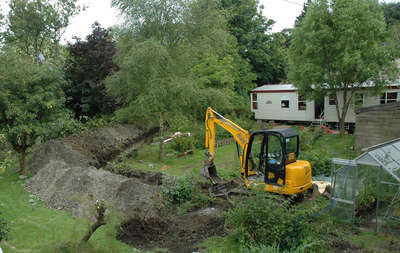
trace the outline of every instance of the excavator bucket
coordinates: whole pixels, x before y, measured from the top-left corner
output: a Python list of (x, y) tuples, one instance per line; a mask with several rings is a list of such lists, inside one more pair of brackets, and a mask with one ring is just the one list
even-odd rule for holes
[(213, 161), (209, 161), (207, 159), (204, 166), (200, 171), (200, 175), (205, 179), (209, 180), (214, 184), (218, 184), (223, 182), (223, 180), (219, 177), (217, 172), (216, 167)]
[(217, 172), (216, 167), (213, 161), (206, 160), (204, 167), (200, 170), (200, 174), (203, 178), (211, 181), (213, 185), (209, 188), (209, 193), (211, 197), (216, 197), (221, 196), (228, 197), (228, 195), (232, 193), (237, 193), (242, 194), (242, 192), (238, 191), (239, 192), (235, 192), (235, 189), (241, 184), (239, 184), (233, 180), (231, 181), (226, 181), (219, 177)]

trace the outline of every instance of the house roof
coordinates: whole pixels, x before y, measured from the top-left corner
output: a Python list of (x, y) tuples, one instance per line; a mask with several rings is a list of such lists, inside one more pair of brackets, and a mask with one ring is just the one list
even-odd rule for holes
[[(296, 92), (297, 88), (292, 84), (266, 84), (252, 90), (251, 93), (268, 93), (287, 92)], [(387, 86), (388, 89), (395, 89), (400, 88), (399, 84), (400, 80), (398, 81), (388, 85)], [(362, 87), (359, 88), (368, 88), (372, 87), (372, 83), (363, 83)]]
[(291, 84), (267, 84), (256, 88), (251, 91), (253, 93), (257, 93), (282, 92), (295, 92), (297, 89)]

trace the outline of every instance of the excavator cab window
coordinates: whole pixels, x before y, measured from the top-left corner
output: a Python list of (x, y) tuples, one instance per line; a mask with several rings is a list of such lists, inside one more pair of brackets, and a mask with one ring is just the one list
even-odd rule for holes
[(251, 149), (249, 155), (250, 164), (249, 165), (252, 171), (256, 173), (260, 173), (264, 174), (265, 172), (265, 161), (266, 157), (265, 136), (264, 134), (256, 134), (258, 135), (254, 135)]
[(281, 136), (272, 134), (266, 135), (267, 141), (267, 147), (266, 151), (268, 155), (267, 156), (265, 172), (265, 182), (273, 184), (284, 184), (285, 171), (283, 149), (282, 140)]
[(291, 136), (293, 137), (289, 137), (285, 138), (286, 154), (286, 164), (296, 162), (298, 151), (299, 140), (298, 136)]

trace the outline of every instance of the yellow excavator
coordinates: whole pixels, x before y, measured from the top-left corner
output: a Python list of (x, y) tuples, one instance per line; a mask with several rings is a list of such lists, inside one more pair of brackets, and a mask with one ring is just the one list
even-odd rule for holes
[(208, 107), (206, 113), (205, 125), (206, 127), (206, 136), (205, 145), (207, 149), (205, 165), (201, 170), (201, 175), (214, 183), (210, 193), (215, 196), (221, 195), (225, 195), (233, 188), (233, 182), (227, 182), (221, 179), (218, 175), (214, 161), (216, 124), (220, 126), (231, 133), (236, 142), (237, 150), (241, 167), (241, 173), (245, 186), (249, 188), (257, 186), (261, 186), (266, 191), (288, 195), (299, 194), (303, 193), (312, 187), (312, 172), (310, 162), (302, 160), (297, 160), (299, 153), (300, 141), (298, 133), (293, 128), (251, 131), (245, 130), (230, 120), (215, 112), (212, 108)]

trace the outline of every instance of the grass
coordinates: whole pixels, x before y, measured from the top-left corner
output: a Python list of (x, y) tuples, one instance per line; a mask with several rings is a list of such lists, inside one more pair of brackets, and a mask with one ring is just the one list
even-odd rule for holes
[[(124, 158), (120, 165), (129, 170), (134, 169), (149, 171), (163, 172), (169, 175), (176, 176), (184, 176), (193, 175), (198, 178), (200, 168), (202, 168), (204, 164), (206, 150), (195, 150), (194, 154), (179, 158), (178, 153), (171, 148), (169, 144), (165, 144), (165, 157), (164, 161), (158, 161), (158, 155), (159, 145), (149, 145), (140, 149), (134, 158)], [(313, 142), (314, 132), (302, 130), (300, 128), (296, 128), (300, 134), (306, 134), (306, 139), (309, 143), (307, 150), (300, 150), (300, 160), (303, 154), (313, 152), (325, 158), (336, 158), (351, 159), (357, 156), (356, 152), (352, 149), (354, 142), (354, 135), (345, 135), (344, 137), (334, 134), (323, 134)], [(215, 153), (215, 162), (218, 174), (223, 178), (230, 179), (240, 176), (240, 163), (238, 158), (235, 144), (231, 144), (216, 148)]]
[[(9, 222), (11, 230), (8, 240), (0, 243), (4, 252), (60, 252), (59, 247), (68, 242), (75, 242), (80, 241), (83, 236), (87, 231), (89, 226), (89, 222), (83, 219), (77, 219), (72, 217), (69, 213), (57, 210), (46, 208), (43, 203), (35, 198), (36, 205), (33, 205), (28, 202), (30, 198), (29, 194), (23, 190), (23, 186), (24, 180), (19, 179), (19, 175), (9, 168), (6, 172), (0, 175), (0, 212), (5, 219)], [(99, 253), (114, 252), (134, 252), (131, 247), (115, 239), (115, 228), (111, 225), (107, 225), (98, 229), (85, 247), (84, 252), (95, 252)]]
[[(205, 150), (195, 150), (195, 154), (182, 157), (177, 157), (177, 153), (169, 148), (167, 146), (165, 159), (162, 162), (158, 160), (158, 145), (148, 145), (139, 150), (137, 157), (130, 159), (123, 159), (122, 164), (132, 169), (136, 169), (148, 171), (160, 171), (173, 176), (186, 176), (193, 175), (198, 178), (200, 169), (204, 164), (204, 160), (206, 159)], [(223, 146), (217, 149), (215, 153), (215, 161), (219, 175), (224, 178), (228, 179), (240, 176), (240, 166), (239, 159), (236, 152), (236, 144)]]

